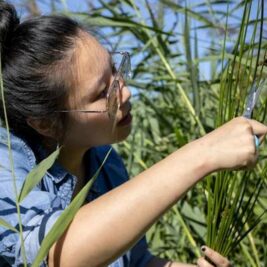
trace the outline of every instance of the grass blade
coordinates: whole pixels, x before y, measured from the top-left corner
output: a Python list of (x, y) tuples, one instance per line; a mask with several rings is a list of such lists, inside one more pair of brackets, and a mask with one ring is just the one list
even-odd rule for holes
[(112, 149), (111, 147), (110, 149), (107, 153), (101, 165), (98, 169), (95, 174), (87, 183), (83, 188), (72, 201), (70, 204), (62, 213), (45, 238), (44, 239), (41, 244), (41, 247), (37, 255), (33, 264), (32, 263), (32, 267), (38, 267), (48, 253), (51, 247), (60, 237), (64, 232), (70, 223), (81, 206), (84, 202), (89, 190), (94, 182), (103, 166), (107, 159)]
[(18, 200), (20, 204), (23, 200), (34, 187), (38, 184), (45, 174), (46, 172), (54, 163), (59, 154), (60, 150), (60, 148), (59, 148), (56, 150), (50, 155), (36, 166), (27, 176), (24, 182), (19, 195)]
[(0, 218), (0, 225), (3, 226), (3, 227), (13, 231), (19, 233), (19, 231), (4, 220)]

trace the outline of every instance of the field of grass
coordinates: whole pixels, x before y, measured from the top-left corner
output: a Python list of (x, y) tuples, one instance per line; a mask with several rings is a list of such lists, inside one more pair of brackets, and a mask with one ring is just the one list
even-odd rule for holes
[[(257, 85), (267, 77), (266, 10), (264, 15), (264, 0), (244, 1), (204, 1), (145, 0), (141, 1), (123, 0), (84, 1), (79, 10), (75, 12), (68, 2), (50, 0), (46, 7), (38, 1), (24, 1), (23, 14), (31, 16), (41, 14), (45, 7), (46, 13), (62, 12), (84, 23), (101, 41), (109, 50), (126, 50), (132, 54), (133, 79), (129, 81), (133, 96), (134, 127), (131, 135), (126, 141), (116, 146), (123, 158), (130, 175), (133, 176), (149, 167), (183, 145), (203, 135), (232, 118), (243, 114), (247, 96), (254, 81)], [(236, 266), (267, 267), (267, 218), (266, 214), (267, 202), (267, 167), (266, 160), (267, 152), (266, 145), (261, 145), (259, 152), (259, 160), (255, 169), (230, 172), (219, 172), (211, 175), (192, 189), (157, 222), (152, 226), (147, 235), (151, 249), (155, 254), (175, 260), (193, 263), (200, 254), (200, 245), (208, 244), (229, 257)], [(252, 118), (266, 123), (266, 105), (267, 97), (265, 85)], [(60, 231), (55, 228), (44, 244), (36, 265), (42, 258), (52, 243), (62, 231), (62, 226)], [(82, 201), (84, 192), (82, 191), (66, 214), (69, 221)], [(26, 194), (35, 183), (31, 183), (24, 189)], [(48, 168), (49, 162), (41, 168)]]

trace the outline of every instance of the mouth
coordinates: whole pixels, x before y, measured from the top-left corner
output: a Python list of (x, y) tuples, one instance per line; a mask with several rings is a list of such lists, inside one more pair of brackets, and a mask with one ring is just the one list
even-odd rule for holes
[(117, 125), (120, 126), (125, 126), (130, 124), (132, 120), (132, 116), (130, 112), (130, 109), (127, 114), (120, 120), (118, 121)]

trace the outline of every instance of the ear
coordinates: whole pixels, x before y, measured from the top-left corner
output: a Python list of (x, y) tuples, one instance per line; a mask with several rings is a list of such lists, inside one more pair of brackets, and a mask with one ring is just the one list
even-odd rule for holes
[(53, 127), (54, 125), (51, 119), (46, 118), (42, 119), (38, 119), (30, 117), (26, 119), (27, 123), (30, 127), (31, 127), (37, 132), (41, 135), (46, 137), (55, 138), (56, 134), (55, 128)]

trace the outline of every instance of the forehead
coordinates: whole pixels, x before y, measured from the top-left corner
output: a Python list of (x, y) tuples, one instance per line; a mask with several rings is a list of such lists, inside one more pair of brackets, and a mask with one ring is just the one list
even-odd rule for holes
[(93, 99), (95, 94), (103, 87), (103, 83), (107, 83), (111, 76), (111, 62), (112, 60), (109, 52), (92, 36), (86, 32), (81, 32), (75, 41), (75, 45), (73, 53), (71, 55), (71, 65), (65, 67), (69, 67), (71, 72), (71, 76), (66, 78), (66, 80), (69, 80), (70, 85), (70, 89), (67, 100), (67, 104), (71, 108), (75, 108), (79, 106), (82, 106), (92, 99)]
[(87, 74), (87, 75), (94, 76), (110, 68), (111, 60), (110, 54), (108, 52), (94, 37), (85, 32), (82, 32), (81, 37), (77, 40), (76, 53), (76, 61), (77, 59), (79, 73), (82, 73), (82, 70), (86, 70)]
[(91, 98), (102, 88), (103, 82), (107, 82), (111, 75), (111, 57), (109, 52), (92, 36), (86, 32), (82, 32), (76, 40), (75, 43), (74, 53), (72, 54), (71, 65), (70, 67), (72, 75), (69, 79), (71, 89), (69, 93), (68, 101), (67, 101), (69, 105), (74, 106), (72, 105), (78, 106), (88, 102), (88, 97)]

